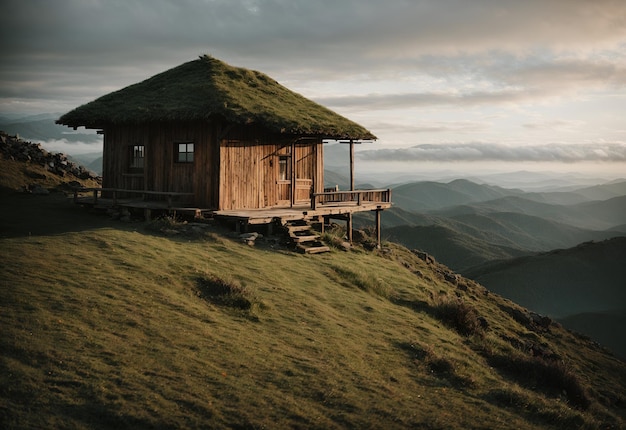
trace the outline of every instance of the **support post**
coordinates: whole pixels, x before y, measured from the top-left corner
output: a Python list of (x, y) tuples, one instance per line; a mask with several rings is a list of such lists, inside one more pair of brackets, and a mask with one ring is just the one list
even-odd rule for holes
[(376, 210), (376, 229), (377, 245), (377, 249), (381, 249), (381, 210)]
[(353, 242), (353, 226), (352, 213), (349, 213), (347, 217), (347, 223), (346, 221), (347, 231), (348, 241), (352, 246)]
[(354, 191), (355, 187), (354, 178), (354, 141), (350, 139), (350, 148), (349, 146), (350, 152), (350, 191)]

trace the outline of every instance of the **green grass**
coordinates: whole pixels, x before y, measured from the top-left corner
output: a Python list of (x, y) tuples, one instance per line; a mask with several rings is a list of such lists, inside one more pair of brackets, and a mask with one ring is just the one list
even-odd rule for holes
[[(298, 254), (260, 243), (254, 248), (230, 239), (217, 226), (198, 236), (165, 236), (140, 222), (122, 223), (75, 208), (60, 194), (42, 197), (2, 194), (3, 206), (15, 208), (0, 212), (3, 227), (0, 243), (1, 294), (0, 299), (0, 427), (5, 428), (406, 428), (445, 429), (486, 428), (619, 428), (625, 426), (626, 365), (597, 346), (554, 325), (547, 331), (530, 330), (510, 315), (515, 305), (470, 282), (464, 290), (444, 280), (439, 265), (427, 264), (405, 248), (389, 243), (384, 251), (339, 251), (310, 256)], [(472, 318), (485, 318), (488, 327), (480, 333), (460, 333), (438, 310), (444, 297), (456, 297), (472, 309)], [(528, 351), (530, 345), (540, 345), (563, 372), (546, 388), (510, 369), (525, 363), (540, 372), (550, 372)], [(573, 379), (583, 389), (589, 403), (578, 404), (562, 392)]]

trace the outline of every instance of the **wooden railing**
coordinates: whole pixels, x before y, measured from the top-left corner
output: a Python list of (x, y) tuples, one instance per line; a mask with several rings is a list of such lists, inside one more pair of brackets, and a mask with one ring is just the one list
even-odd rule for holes
[(342, 191), (334, 191), (319, 193), (311, 193), (311, 207), (314, 211), (318, 205), (321, 205), (333, 203), (353, 203), (359, 206), (366, 202), (391, 203), (391, 189), (377, 189), (373, 190), (364, 190)]
[(77, 202), (79, 193), (88, 192), (93, 192), (93, 203), (95, 206), (98, 202), (98, 198), (102, 198), (102, 192), (111, 193), (113, 202), (113, 206), (117, 206), (118, 193), (127, 194), (127, 193), (134, 194), (140, 194), (145, 201), (148, 196), (165, 196), (167, 199), (167, 206), (168, 208), (172, 207), (172, 203), (173, 197), (185, 197), (194, 196), (194, 193), (169, 192), (138, 190), (133, 190), (110, 188), (74, 188), (74, 202)]

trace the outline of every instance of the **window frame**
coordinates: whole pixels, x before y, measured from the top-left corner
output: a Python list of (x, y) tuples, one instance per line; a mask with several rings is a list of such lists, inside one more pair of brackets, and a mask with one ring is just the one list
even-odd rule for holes
[(145, 165), (146, 154), (145, 149), (145, 145), (138, 144), (129, 145), (129, 159), (128, 168), (130, 172), (135, 172), (139, 173), (144, 171)]
[[(175, 155), (174, 162), (180, 164), (193, 164), (195, 159), (195, 143), (192, 141), (181, 141), (177, 142), (174, 142), (174, 151)], [(181, 147), (184, 145), (185, 150), (181, 152)], [(184, 155), (183, 159), (181, 159), (181, 155)]]
[(278, 181), (291, 181), (291, 170), (290, 155), (279, 155), (278, 160)]

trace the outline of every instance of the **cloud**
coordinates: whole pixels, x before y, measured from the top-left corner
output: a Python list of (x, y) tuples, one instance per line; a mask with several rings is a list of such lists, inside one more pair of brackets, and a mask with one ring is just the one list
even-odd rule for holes
[(578, 128), (585, 124), (581, 121), (555, 120), (545, 120), (543, 121), (538, 121), (521, 124), (523, 125), (521, 126), (529, 130), (553, 130), (570, 131), (574, 131)]
[[(525, 103), (592, 88), (624, 88), (626, 77), (626, 3), (620, 0), (567, 0), (539, 1), (443, 0), (435, 2), (428, 0), (290, 0), (89, 0), (3, 0), (3, 15), (8, 17), (0, 28), (0, 103), (17, 105), (15, 100), (50, 100), (64, 108), (81, 104), (207, 53), (236, 65), (260, 70), (296, 89), (307, 88), (307, 95), (333, 107), (380, 109), (433, 106), (474, 106)], [(372, 91), (365, 88), (376, 79), (407, 84), (396, 91)], [(335, 82), (334, 95), (322, 94), (316, 86), (320, 82)], [(362, 91), (352, 93), (341, 90), (357, 79), (363, 83)]]
[(478, 121), (459, 121), (455, 122), (443, 121), (420, 121), (406, 124), (379, 122), (371, 124), (371, 128), (380, 131), (392, 131), (398, 133), (414, 134), (417, 133), (436, 133), (455, 132), (457, 133), (482, 131), (489, 128), (490, 124)]
[(491, 161), (514, 162), (558, 162), (562, 163), (593, 162), (626, 162), (626, 142), (582, 144), (569, 144), (557, 143), (546, 145), (510, 146), (499, 144), (477, 142), (473, 143), (455, 144), (451, 143), (443, 144), (426, 144), (400, 149), (385, 149), (360, 151), (356, 153), (357, 157), (363, 160), (374, 161), (393, 161), (416, 162), (422, 161), (453, 162), (468, 162)]
[(449, 92), (415, 93), (393, 94), (374, 94), (318, 98), (317, 101), (328, 106), (336, 108), (340, 107), (366, 109), (398, 109), (431, 106), (451, 105), (460, 107), (467, 106), (475, 106), (489, 104), (498, 104), (517, 103), (533, 99), (536, 95), (535, 91), (524, 91), (511, 89), (498, 91), (481, 91), (465, 93)]

